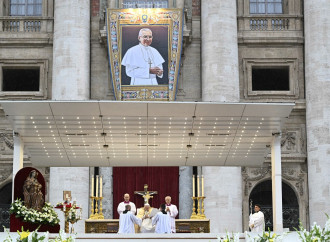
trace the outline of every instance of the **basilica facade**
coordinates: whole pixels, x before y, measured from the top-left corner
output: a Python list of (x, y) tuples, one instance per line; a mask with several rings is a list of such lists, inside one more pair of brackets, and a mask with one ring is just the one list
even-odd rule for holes
[[(8, 101), (26, 100), (26, 102), (38, 100), (68, 101), (111, 100), (122, 101), (115, 94), (109, 62), (107, 31), (107, 9), (154, 8), (176, 8), (183, 9), (184, 20), (181, 58), (175, 102), (267, 103), (295, 103), (294, 107), (281, 130), (283, 209), (283, 226), (291, 230), (298, 225), (300, 219), (306, 228), (315, 222), (323, 225), (326, 218), (325, 213), (330, 213), (330, 123), (330, 88), (329, 84), (330, 72), (330, 24), (330, 2), (321, 0), (238, 0), (234, 1), (202, 0), (89, 0), (74, 1), (70, 0), (3, 0), (0, 5), (0, 99)], [(211, 220), (211, 232), (237, 231), (242, 232), (248, 230), (250, 202), (261, 204), (266, 217), (266, 226), (273, 228), (272, 213), (271, 157), (269, 150), (262, 165), (257, 167), (246, 166), (226, 167), (197, 165), (179, 167), (179, 218), (191, 218), (191, 175), (203, 174), (205, 181), (205, 216)], [(103, 175), (104, 202), (103, 211), (105, 218), (114, 218), (113, 167), (37, 167), (45, 176), (47, 183), (46, 200), (54, 204), (62, 199), (62, 190), (72, 190), (84, 208), (83, 217), (88, 218), (90, 179), (93, 174)], [(1, 107), (0, 140), (0, 223), (8, 224), (8, 209), (11, 199), (13, 172), (13, 128)], [(24, 155), (24, 166), (33, 166), (28, 155)], [(77, 231), (85, 231), (83, 223)]]

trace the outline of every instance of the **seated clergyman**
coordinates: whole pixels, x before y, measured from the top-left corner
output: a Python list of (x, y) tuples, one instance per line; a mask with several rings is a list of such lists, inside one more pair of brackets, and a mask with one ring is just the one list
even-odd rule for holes
[(141, 224), (139, 232), (144, 233), (154, 233), (155, 231), (155, 226), (152, 226), (152, 217), (156, 215), (158, 211), (158, 209), (152, 208), (148, 203), (144, 205), (144, 207), (139, 209), (138, 212), (137, 217), (141, 219), (142, 219), (142, 224)]

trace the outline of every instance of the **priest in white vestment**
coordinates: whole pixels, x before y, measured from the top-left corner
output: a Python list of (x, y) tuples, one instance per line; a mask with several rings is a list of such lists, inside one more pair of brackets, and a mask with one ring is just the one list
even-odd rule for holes
[(126, 205), (124, 210), (123, 213), (120, 214), (119, 221), (119, 229), (118, 233), (123, 234), (135, 233), (134, 223), (135, 224), (141, 225), (142, 220), (138, 218), (129, 210), (131, 209), (130, 205)]
[(254, 207), (255, 212), (253, 215), (251, 212), (249, 219), (249, 226), (251, 230), (251, 232), (262, 233), (265, 229), (264, 215), (263, 212), (260, 211), (260, 205), (256, 204)]
[(131, 211), (135, 216), (136, 211), (136, 207), (134, 203), (129, 201), (130, 200), (130, 196), (127, 192), (125, 195), (124, 193), (124, 201), (120, 203), (119, 204), (117, 208), (117, 211), (119, 215), (125, 210), (125, 207), (126, 205), (130, 205), (131, 209)]
[(155, 226), (152, 225), (152, 219), (159, 211), (160, 210), (150, 207), (151, 206), (147, 203), (145, 203), (143, 208), (138, 209), (137, 216), (138, 218), (142, 219), (142, 222), (140, 227), (138, 231), (142, 233), (154, 233), (155, 231)]
[(170, 216), (167, 214), (165, 210), (166, 208), (165, 204), (161, 204), (160, 208), (158, 209), (161, 211), (157, 213), (152, 219), (152, 225), (155, 226), (156, 226), (155, 231), (157, 233), (162, 233), (160, 234), (168, 233), (172, 233)]
[(132, 48), (128, 49), (123, 58), (121, 64), (126, 67), (126, 75), (130, 77), (131, 79), (130, 85), (158, 85), (156, 77), (161, 78), (163, 77), (163, 67), (162, 65), (165, 61), (158, 51), (154, 48), (150, 46), (152, 42), (152, 32), (149, 28), (144, 28), (139, 31), (138, 39), (140, 43)]
[(176, 206), (177, 205), (171, 204), (171, 198), (172, 197), (168, 196), (166, 197), (165, 198), (166, 208), (165, 210), (170, 217), (171, 225), (171, 229), (172, 233), (174, 233), (176, 232), (175, 219), (175, 218), (178, 214), (178, 210)]

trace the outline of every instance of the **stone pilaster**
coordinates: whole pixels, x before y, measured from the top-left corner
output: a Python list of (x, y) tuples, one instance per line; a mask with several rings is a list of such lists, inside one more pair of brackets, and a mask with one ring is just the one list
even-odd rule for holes
[(103, 214), (105, 219), (112, 219), (113, 217), (113, 183), (112, 174), (113, 170), (112, 167), (100, 167), (99, 170), (99, 175), (103, 177)]
[[(56, 205), (57, 202), (63, 202), (63, 191), (71, 191), (72, 199), (76, 199), (78, 205), (82, 205), (82, 213), (83, 211), (82, 219), (75, 226), (75, 232), (80, 233), (85, 233), (85, 227), (84, 220), (88, 218), (89, 206), (89, 198), (88, 200), (89, 192), (89, 167), (50, 167), (50, 184), (49, 201), (52, 205)], [(59, 213), (60, 223), (62, 229), (64, 225), (64, 216), (62, 211), (55, 209)]]
[(190, 218), (192, 211), (192, 198), (191, 200), (192, 194), (192, 167), (182, 166), (184, 167), (180, 167), (179, 174), (179, 192), (180, 190), (179, 197), (179, 218), (182, 219), (190, 219)]
[(238, 60), (237, 28), (236, 9), (236, 1), (227, 1), (211, 0), (209, 1), (201, 1), (202, 7), (201, 5), (202, 45), (202, 75), (203, 101), (237, 102), (239, 101), (239, 83)]
[(87, 100), (90, 96), (90, 0), (73, 1), (61, 0), (56, 0), (54, 8), (55, 9), (54, 18), (54, 33), (53, 56), (52, 100)]
[[(236, 11), (236, 1), (224, 1), (212, 0), (210, 1), (201, 1), (202, 45), (202, 95), (202, 100), (209, 102), (239, 102), (239, 83), (238, 60), (237, 28)], [(240, 167), (203, 167), (203, 173), (205, 181), (205, 214), (207, 218), (211, 219), (211, 232), (215, 233), (219, 232), (232, 231), (242, 232), (242, 179)]]
[(309, 200), (310, 221), (311, 225), (315, 222), (323, 226), (326, 220), (325, 213), (330, 213), (330, 130), (330, 68), (329, 64), (330, 56), (330, 14), (330, 2), (323, 0), (304, 0), (304, 11), (305, 35), (305, 70), (306, 92), (306, 115), (308, 166)]

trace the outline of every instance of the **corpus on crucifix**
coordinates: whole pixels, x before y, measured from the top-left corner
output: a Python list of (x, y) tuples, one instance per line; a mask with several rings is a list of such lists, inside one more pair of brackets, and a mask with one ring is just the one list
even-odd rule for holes
[(134, 194), (136, 194), (141, 195), (144, 199), (144, 204), (148, 204), (150, 202), (148, 202), (150, 198), (154, 198), (153, 197), (152, 195), (157, 194), (159, 193), (156, 191), (148, 191), (148, 186), (146, 183), (144, 186), (144, 191), (135, 191)]

